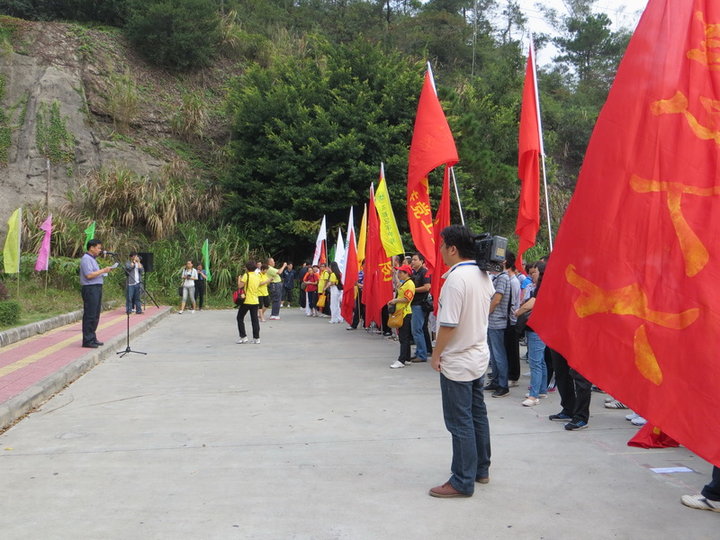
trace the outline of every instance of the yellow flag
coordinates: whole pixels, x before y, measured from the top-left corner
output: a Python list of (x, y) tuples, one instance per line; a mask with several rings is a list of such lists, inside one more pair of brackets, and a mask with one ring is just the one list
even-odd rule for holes
[(361, 221), (360, 230), (358, 240), (357, 257), (359, 268), (360, 270), (362, 268), (362, 264), (365, 259), (365, 255), (367, 232), (367, 206), (365, 203), (363, 215)]
[(404, 254), (404, 250), (392, 208), (384, 175), (384, 168), (381, 164), (380, 182), (375, 193), (375, 203), (379, 219), (381, 241), (387, 256), (391, 257), (394, 255)]
[(18, 208), (12, 214), (7, 223), (8, 229), (3, 251), (4, 272), (10, 274), (19, 273), (20, 269), (20, 246), (21, 224), (22, 209)]

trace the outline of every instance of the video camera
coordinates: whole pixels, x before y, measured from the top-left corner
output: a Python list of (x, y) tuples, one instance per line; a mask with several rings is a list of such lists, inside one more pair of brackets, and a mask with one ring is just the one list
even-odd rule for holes
[(505, 259), (508, 240), (503, 237), (490, 235), (489, 232), (474, 236), (474, 252), (476, 263), (481, 270), (488, 272), (501, 272), (504, 270), (503, 263)]

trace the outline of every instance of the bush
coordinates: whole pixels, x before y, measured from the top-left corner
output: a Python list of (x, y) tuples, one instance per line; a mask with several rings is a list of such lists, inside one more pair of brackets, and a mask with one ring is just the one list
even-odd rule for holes
[(0, 301), (8, 300), (10, 296), (8, 291), (4, 283), (0, 281)]
[(18, 324), (20, 317), (20, 304), (15, 301), (0, 301), (0, 326), (10, 326)]
[(147, 57), (153, 63), (173, 69), (186, 70), (207, 65), (215, 53), (219, 39), (219, 18), (214, 0), (132, 0), (129, 18), (125, 29), (127, 36), (135, 45), (140, 53)]
[(45, 0), (0, 0), (0, 11), (13, 16), (31, 20), (62, 20), (92, 21), (120, 27), (125, 20), (127, 0), (104, 0), (100, 2), (96, 0), (65, 0), (61, 2), (49, 2)]

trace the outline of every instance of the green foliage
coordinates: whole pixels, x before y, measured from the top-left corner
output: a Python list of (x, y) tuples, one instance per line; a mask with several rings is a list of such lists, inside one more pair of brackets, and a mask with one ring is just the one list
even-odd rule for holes
[(186, 70), (207, 65), (216, 52), (219, 39), (219, 19), (214, 0), (131, 0), (130, 14), (125, 30), (128, 37), (142, 54), (155, 64), (177, 70)]
[(42, 101), (38, 106), (36, 118), (36, 138), (37, 146), (42, 155), (48, 158), (53, 164), (73, 162), (75, 157), (75, 142), (73, 137), (66, 125), (66, 118), (60, 113), (60, 105), (57, 100), (50, 105)]
[(132, 121), (139, 112), (139, 93), (134, 79), (128, 69), (123, 75), (112, 75), (107, 97), (108, 111), (113, 118), (113, 122), (117, 129), (127, 132)]
[(1, 280), (0, 282), (0, 301), (6, 300), (10, 298), (9, 292), (8, 291), (5, 285)]
[[(7, 164), (8, 160), (8, 154), (12, 139), (11, 135), (12, 131), (8, 123), (8, 118), (2, 106), (0, 106), (0, 164)], [(6, 81), (4, 76), (0, 74), (0, 104), (1, 104), (5, 96), (5, 89)]]
[(126, 18), (127, 0), (67, 0), (59, 1), (37, 0), (0, 0), (0, 11), (15, 17), (32, 20), (65, 20), (94, 21), (112, 25), (121, 25)]
[(396, 203), (396, 217), (403, 218), (404, 184), (408, 144), (423, 68), (393, 53), (364, 41), (333, 47), (318, 39), (310, 45), (304, 57), (282, 59), (268, 69), (254, 66), (232, 84), (229, 95), (230, 111), (233, 117), (231, 150), (234, 164), (224, 183), (229, 192), (226, 209), (227, 218), (243, 226), (251, 243), (273, 251), (284, 249), (289, 253), (305, 253), (312, 240), (311, 234), (299, 234), (294, 222), (319, 220), (326, 213), (331, 224), (346, 219), (348, 207), (366, 199), (370, 182), (377, 179), (381, 160), (385, 162), (392, 200)]
[(181, 107), (180, 107), (171, 121), (171, 126), (174, 133), (186, 141), (192, 141), (202, 138), (208, 115), (207, 108), (207, 102), (204, 96), (197, 92), (188, 92), (183, 94)]
[(20, 319), (21, 306), (18, 302), (10, 300), (6, 300), (4, 301), (0, 301), (0, 326), (9, 326), (17, 324)]

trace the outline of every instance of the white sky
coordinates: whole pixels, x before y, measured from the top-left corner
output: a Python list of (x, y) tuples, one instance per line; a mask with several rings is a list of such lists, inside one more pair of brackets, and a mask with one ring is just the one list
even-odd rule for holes
[[(641, 15), (649, 0), (597, 0), (594, 7), (595, 12), (605, 12), (613, 22), (613, 28), (627, 27), (634, 30)], [(520, 7), (528, 20), (528, 28), (534, 33), (553, 33), (552, 29), (545, 21), (541, 11), (537, 5), (541, 4), (555, 9), (560, 13), (567, 13), (562, 0), (545, 0), (541, 2), (537, 0), (519, 0)], [(538, 52), (538, 63), (543, 65), (549, 63), (556, 52), (552, 46), (548, 46), (543, 50)]]

